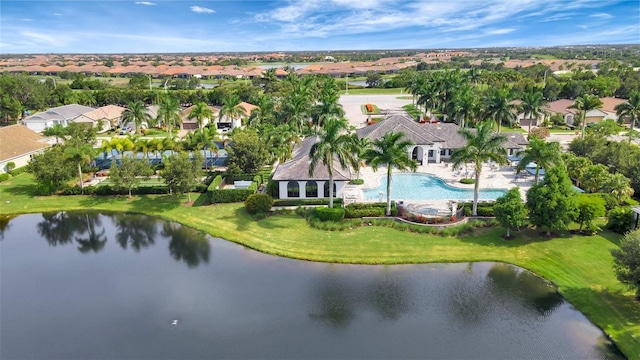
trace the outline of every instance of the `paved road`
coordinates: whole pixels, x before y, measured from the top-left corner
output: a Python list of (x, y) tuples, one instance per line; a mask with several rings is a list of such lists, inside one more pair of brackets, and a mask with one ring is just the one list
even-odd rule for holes
[(345, 116), (349, 121), (349, 123), (357, 128), (365, 127), (368, 116), (363, 114), (361, 110), (361, 106), (368, 103), (375, 105), (383, 112), (387, 111), (391, 112), (404, 111), (401, 107), (412, 102), (410, 99), (400, 99), (401, 95), (341, 95), (339, 101), (345, 111)]

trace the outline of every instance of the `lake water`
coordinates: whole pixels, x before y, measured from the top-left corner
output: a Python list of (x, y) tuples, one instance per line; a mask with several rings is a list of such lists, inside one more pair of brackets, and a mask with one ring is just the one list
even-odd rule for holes
[(564, 300), (548, 283), (517, 267), (496, 263), (442, 264), (382, 266), (341, 265), (306, 262), (266, 255), (173, 223), (139, 215), (85, 213), (27, 214), (0, 224), (0, 359), (79, 359), (326, 358), (402, 359), (406, 358), (465, 359), (613, 359), (623, 358), (602, 332)]

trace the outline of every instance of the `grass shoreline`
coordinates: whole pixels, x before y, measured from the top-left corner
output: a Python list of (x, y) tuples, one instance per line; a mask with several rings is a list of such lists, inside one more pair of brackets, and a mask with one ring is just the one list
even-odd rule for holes
[[(256, 222), (245, 212), (242, 204), (225, 204), (202, 206), (184, 206), (185, 199), (167, 195), (141, 195), (129, 199), (125, 196), (67, 196), (35, 197), (30, 193), (34, 183), (31, 175), (21, 174), (7, 182), (0, 184), (0, 216), (56, 211), (86, 210), (130, 212), (145, 214), (180, 223), (264, 253), (302, 260), (354, 264), (412, 264), (491, 261), (509, 263), (524, 268), (553, 283), (567, 300), (612, 338), (623, 353), (630, 359), (640, 357), (640, 304), (633, 301), (633, 293), (627, 290), (615, 279), (609, 250), (617, 246), (621, 236), (606, 231), (594, 236), (577, 236), (566, 233), (552, 239), (544, 239), (531, 229), (521, 232), (516, 240), (506, 241), (501, 238), (503, 230), (498, 228), (479, 229), (470, 235), (448, 238), (434, 235), (418, 234), (377, 226), (366, 226), (340, 232), (332, 232), (315, 229), (297, 215), (276, 215)], [(203, 203), (201, 198), (194, 203)]]

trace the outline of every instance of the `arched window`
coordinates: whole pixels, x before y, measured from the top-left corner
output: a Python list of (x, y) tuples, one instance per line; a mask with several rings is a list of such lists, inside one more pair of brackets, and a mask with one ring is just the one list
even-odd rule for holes
[(311, 197), (315, 198), (318, 197), (318, 189), (317, 182), (315, 181), (307, 181), (305, 189), (306, 195), (306, 197), (311, 198)]
[(419, 149), (418, 147), (414, 147), (413, 151), (412, 152), (412, 160), (417, 160), (418, 158), (418, 149)]
[(299, 185), (298, 181), (293, 180), (288, 182), (287, 187), (287, 197), (292, 198), (297, 198), (300, 196)]
[[(325, 197), (329, 197), (330, 196), (329, 191), (329, 181), (325, 181), (324, 186), (324, 191)], [(333, 192), (333, 196), (336, 197), (337, 189), (337, 187), (335, 182), (334, 180)]]

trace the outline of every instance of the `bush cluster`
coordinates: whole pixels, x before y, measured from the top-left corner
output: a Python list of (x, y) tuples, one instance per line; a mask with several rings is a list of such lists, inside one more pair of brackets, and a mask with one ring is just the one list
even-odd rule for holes
[(7, 173), (4, 173), (0, 174), (0, 182), (2, 182), (6, 181), (10, 179), (10, 175)]
[(248, 213), (252, 214), (263, 213), (267, 213), (271, 208), (273, 204), (273, 199), (270, 195), (266, 194), (251, 194), (245, 201), (245, 207)]
[(362, 179), (353, 179), (349, 181), (349, 184), (354, 185), (360, 185), (364, 184), (364, 180)]
[[(350, 204), (345, 207), (345, 218), (378, 217), (385, 216), (386, 203), (382, 202), (375, 203), (356, 203)], [(397, 216), (398, 212), (395, 202), (391, 202), (391, 216)]]
[[(273, 206), (295, 206), (316, 205), (329, 205), (329, 198), (316, 198), (314, 199), (282, 199), (274, 200)], [(334, 198), (334, 205), (341, 205), (343, 200), (340, 198)]]
[(609, 216), (608, 220), (607, 227), (613, 231), (624, 234), (632, 228), (634, 224), (634, 212), (630, 208), (626, 207), (616, 207), (609, 212)]
[(337, 208), (319, 207), (315, 209), (315, 216), (322, 221), (332, 221), (337, 222), (343, 220), (345, 216), (345, 210), (342, 208)]
[(475, 179), (471, 178), (462, 178), (461, 180), (460, 178), (460, 183), (465, 184), (475, 184)]

